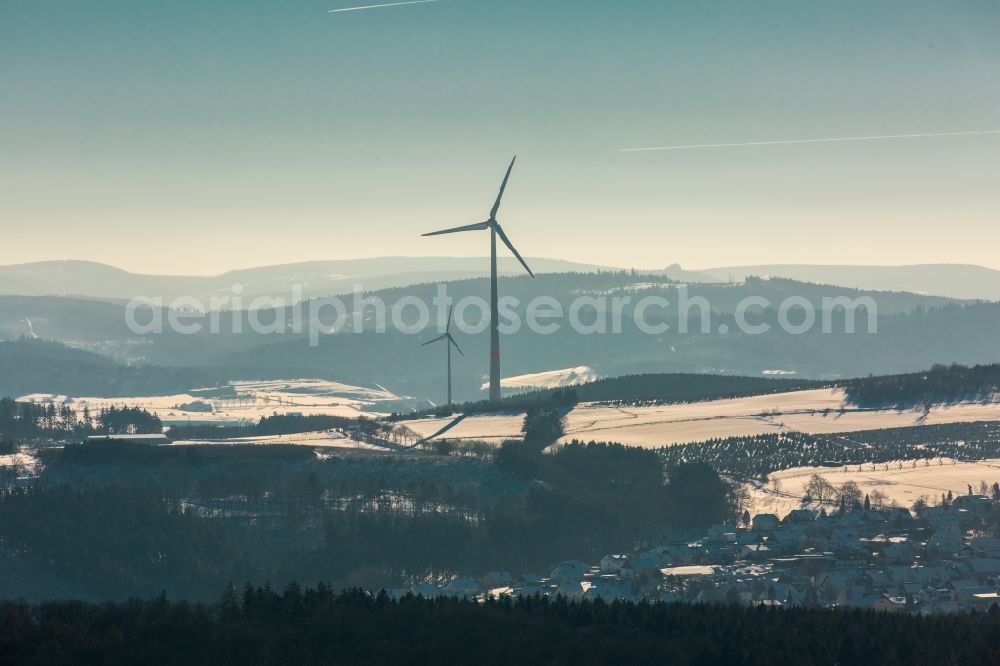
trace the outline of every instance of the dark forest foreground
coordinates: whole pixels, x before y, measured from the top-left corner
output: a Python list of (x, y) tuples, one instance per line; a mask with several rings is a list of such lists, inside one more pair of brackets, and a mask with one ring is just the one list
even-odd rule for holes
[(726, 606), (570, 603), (535, 598), (478, 603), (449, 599), (427, 600), (409, 597), (397, 602), (358, 591), (336, 595), (327, 588), (305, 589), (292, 585), (282, 593), (247, 587), (241, 595), (231, 590), (217, 604), (205, 605), (159, 600), (102, 605), (62, 602), (32, 606), (9, 603), (0, 606), (0, 662), (8, 666), (35, 664), (330, 664), (613, 664), (840, 664), (975, 665), (1000, 663), (1000, 612), (949, 615), (930, 618), (863, 611), (783, 610)]

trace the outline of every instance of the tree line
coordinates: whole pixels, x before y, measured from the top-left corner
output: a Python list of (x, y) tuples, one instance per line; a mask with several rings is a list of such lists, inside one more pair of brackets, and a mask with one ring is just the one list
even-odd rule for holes
[[(535, 410), (525, 422), (526, 440), (506, 443), (495, 460), (421, 454), (317, 458), (312, 448), (296, 446), (225, 446), (139, 447), (105, 443), (76, 445), (41, 452), (42, 474), (27, 488), (10, 492), (0, 500), (0, 532), (27, 570), (15, 582), (33, 595), (67, 584), (96, 599), (147, 595), (160, 588), (202, 599), (213, 590), (212, 573), (241, 572), (236, 578), (258, 581), (335, 581), (342, 585), (394, 585), (458, 574), (477, 575), (496, 568), (545, 573), (548, 567), (564, 559), (596, 560), (605, 554), (653, 544), (669, 527), (702, 526), (737, 516), (734, 489), (703, 462), (666, 468), (655, 452), (618, 446), (573, 445), (542, 453), (562, 432), (560, 411)], [(193, 572), (181, 578), (173, 565), (182, 563)], [(445, 465), (443, 477), (426, 476)]]
[(902, 409), (916, 407), (986, 399), (1000, 391), (1000, 364), (968, 366), (953, 364), (948, 366), (935, 364), (930, 370), (922, 372), (874, 377), (855, 380), (846, 383), (848, 401), (863, 407), (891, 408)]
[(441, 407), (408, 414), (392, 415), (397, 420), (433, 415), (444, 416), (454, 413), (474, 414), (527, 409), (534, 407), (571, 407), (582, 401), (634, 406), (671, 404), (736, 398), (821, 388), (844, 388), (849, 403), (865, 408), (902, 409), (971, 400), (982, 400), (1000, 392), (1000, 364), (968, 366), (954, 365), (936, 365), (924, 372), (864, 377), (837, 381), (688, 373), (659, 373), (633, 374), (596, 380), (571, 387), (530, 391), (507, 397), (499, 403), (484, 401), (468, 402), (451, 408)]
[(1000, 662), (1000, 610), (926, 617), (861, 610), (783, 609), (718, 605), (581, 602), (533, 597), (478, 602), (450, 598), (428, 599), (407, 596), (398, 601), (359, 590), (336, 592), (327, 584), (304, 588), (294, 581), (279, 591), (267, 586), (228, 587), (215, 603), (172, 601), (164, 594), (151, 599), (96, 605), (64, 600), (36, 605), (11, 602), (0, 604), (0, 660), (11, 666), (62, 663), (182, 663), (250, 666), (273, 663), (366, 665), (371, 664), (641, 664), (666, 663), (684, 666), (715, 664), (761, 666), (779, 663), (825, 666), (879, 663), (889, 666), (992, 665)]
[(888, 463), (894, 461), (927, 461), (939, 458), (950, 458), (962, 461), (974, 461), (1000, 457), (1000, 422), (986, 421), (893, 428), (824, 435), (790, 432), (728, 437), (660, 448), (658, 452), (668, 466), (689, 462), (703, 462), (722, 473), (745, 479), (766, 477), (768, 473), (796, 467), (833, 466)]
[(167, 434), (174, 440), (189, 440), (202, 439), (215, 440), (261, 436), (296, 434), (340, 428), (346, 428), (375, 431), (380, 428), (374, 420), (325, 415), (279, 414), (261, 417), (258, 422), (238, 425), (219, 425), (207, 424), (171, 426)]
[(138, 407), (120, 406), (109, 406), (92, 413), (87, 407), (79, 413), (68, 404), (22, 402), (6, 397), (0, 400), (0, 439), (11, 439), (50, 437), (63, 438), (82, 437), (98, 434), (145, 434), (162, 432), (162, 423), (158, 416)]

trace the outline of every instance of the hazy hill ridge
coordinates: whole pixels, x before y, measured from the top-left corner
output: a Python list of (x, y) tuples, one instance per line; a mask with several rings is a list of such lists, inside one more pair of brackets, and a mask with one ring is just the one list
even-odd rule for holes
[[(366, 259), (318, 261), (240, 269), (213, 276), (175, 276), (132, 273), (101, 263), (82, 261), (52, 261), (0, 266), (0, 294), (30, 296), (71, 296), (119, 300), (127, 300), (138, 296), (161, 297), (167, 302), (181, 296), (192, 296), (203, 300), (229, 294), (234, 284), (243, 286), (242, 296), (246, 300), (259, 296), (281, 296), (291, 299), (293, 286), (301, 287), (303, 297), (318, 297), (351, 292), (358, 283), (367, 291), (432, 282), (450, 281), (487, 275), (489, 268), (488, 258), (381, 257)], [(528, 258), (537, 273), (572, 272), (591, 272), (611, 269), (601, 266), (546, 258)], [(501, 274), (518, 274), (523, 271), (513, 258), (504, 257), (498, 262)]]
[[(539, 336), (526, 328), (504, 338), (504, 375), (508, 377), (586, 365), (602, 376), (661, 372), (739, 374), (758, 377), (767, 371), (803, 378), (831, 379), (922, 370), (936, 363), (988, 364), (998, 360), (994, 333), (1000, 326), (1000, 304), (964, 302), (897, 292), (866, 292), (781, 279), (751, 279), (739, 284), (690, 285), (690, 295), (704, 297), (711, 303), (713, 326), (706, 334), (679, 334), (675, 313), (662, 315), (673, 328), (662, 336), (638, 332), (627, 310), (621, 334), (580, 335), (565, 324), (556, 334)], [(222, 313), (220, 333), (137, 335), (127, 329), (122, 304), (91, 300), (53, 297), (0, 296), (0, 338), (39, 337), (110, 356), (129, 365), (178, 368), (163, 388), (175, 391), (178, 378), (189, 372), (202, 379), (270, 379), (312, 377), (365, 385), (374, 381), (399, 394), (438, 400), (443, 385), (444, 359), (420, 347), (433, 333), (406, 335), (400, 332), (372, 333), (366, 323), (363, 334), (322, 335), (317, 346), (309, 346), (307, 336), (290, 331), (265, 335), (252, 332), (247, 313)], [(792, 294), (817, 304), (828, 296), (872, 297), (878, 304), (878, 333), (848, 335), (836, 324), (833, 334), (788, 335), (778, 328), (773, 309), (760, 315), (773, 326), (768, 335), (740, 335), (733, 319), (734, 308), (744, 297), (762, 297), (775, 305)], [(677, 304), (679, 287), (664, 276), (612, 272), (540, 274), (533, 280), (527, 276), (502, 278), (501, 291), (525, 304), (540, 293), (554, 297), (565, 307), (579, 295), (660, 296)], [(479, 399), (489, 335), (456, 332), (466, 356), (453, 366), (457, 400)], [(416, 297), (431, 304), (437, 285), (427, 283), (376, 291), (389, 307), (403, 297)], [(488, 296), (489, 279), (479, 278), (448, 282), (449, 294), (456, 299)], [(102, 389), (159, 383), (155, 373), (110, 374)], [(5, 380), (14, 387), (36, 386), (37, 372), (23, 365)], [(262, 322), (286, 321), (290, 313), (260, 311)], [(242, 333), (234, 333), (233, 317), (242, 318)], [(718, 332), (724, 323), (729, 333)]]
[(667, 276), (679, 279), (708, 282), (743, 281), (747, 276), (774, 277), (853, 288), (882, 291), (902, 291), (961, 299), (1000, 300), (1000, 271), (982, 266), (961, 264), (929, 264), (894, 266), (813, 265), (803, 264), (772, 264), (733, 266), (685, 271), (679, 266), (672, 266), (665, 271)]
[[(106, 299), (129, 299), (136, 296), (159, 296), (169, 301), (181, 295), (207, 299), (214, 295), (225, 295), (235, 283), (242, 285), (247, 298), (264, 295), (289, 297), (293, 285), (301, 285), (305, 298), (352, 292), (355, 284), (362, 284), (366, 291), (485, 276), (488, 270), (487, 257), (381, 257), (364, 259), (317, 261), (247, 268), (210, 276), (149, 275), (125, 271), (105, 264), (83, 261), (52, 261), (0, 266), (0, 295), (55, 296), (75, 296)], [(678, 281), (708, 283), (742, 281), (749, 276), (786, 278), (798, 281), (877, 291), (899, 291), (961, 299), (1000, 300), (1000, 270), (974, 265), (952, 264), (931, 264), (900, 266), (870, 266), (783, 264), (743, 265), (687, 270), (676, 264), (664, 270), (641, 270), (662, 275)], [(528, 258), (535, 273), (592, 272), (624, 269), (555, 259)], [(517, 276), (522, 271), (512, 257), (500, 257), (500, 273)]]

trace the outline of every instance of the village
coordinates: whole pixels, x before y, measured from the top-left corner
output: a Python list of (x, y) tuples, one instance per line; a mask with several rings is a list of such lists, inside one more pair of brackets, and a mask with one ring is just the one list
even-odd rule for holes
[(795, 508), (782, 518), (770, 513), (743, 516), (742, 525), (720, 524), (711, 526), (703, 535), (677, 533), (635, 555), (609, 554), (592, 564), (563, 560), (543, 575), (524, 575), (516, 578), (506, 571), (492, 571), (481, 579), (457, 578), (440, 585), (426, 582), (384, 592), (395, 599), (410, 594), (426, 597), (449, 596), (469, 598), (543, 596), (580, 600), (716, 603), (742, 604), (749, 606), (855, 608), (917, 614), (991, 610), (1000, 601), (1000, 499), (969, 492), (934, 506), (919, 506), (919, 513), (899, 507), (834, 509)]

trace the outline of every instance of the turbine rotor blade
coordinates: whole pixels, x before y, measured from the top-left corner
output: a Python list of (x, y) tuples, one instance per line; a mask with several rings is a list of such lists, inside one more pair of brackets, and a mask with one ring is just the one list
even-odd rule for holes
[(499, 224), (494, 224), (494, 227), (497, 233), (503, 242), (512, 253), (518, 260), (532, 278), (535, 277), (532, 271), (528, 265), (511, 243)]
[(469, 231), (477, 231), (489, 229), (489, 222), (482, 222), (480, 223), (473, 224), (422, 234), (422, 237), (434, 236)]
[(456, 349), (463, 357), (464, 353), (459, 346), (452, 336), (449, 333), (447, 336), (449, 341)]
[(516, 154), (511, 162), (504, 178), (496, 201), (491, 211), (491, 220), (495, 220), (498, 211), (500, 207), (501, 201), (513, 167), (516, 160)]
[(435, 342), (439, 341), (448, 337), (447, 333), (439, 336), (428, 341), (423, 343), (421, 346), (426, 346)]
[(450, 334), (450, 331), (452, 323), (452, 318), (454, 306), (450, 306), (448, 313), (448, 318), (446, 326), (446, 334)]

